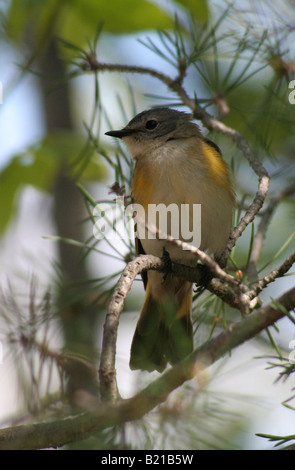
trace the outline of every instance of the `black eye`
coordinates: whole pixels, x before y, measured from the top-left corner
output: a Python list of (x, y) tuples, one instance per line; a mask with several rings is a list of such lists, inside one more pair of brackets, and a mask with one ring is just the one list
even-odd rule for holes
[(145, 128), (149, 130), (152, 130), (156, 128), (158, 124), (159, 123), (155, 120), (148, 120), (146, 123)]

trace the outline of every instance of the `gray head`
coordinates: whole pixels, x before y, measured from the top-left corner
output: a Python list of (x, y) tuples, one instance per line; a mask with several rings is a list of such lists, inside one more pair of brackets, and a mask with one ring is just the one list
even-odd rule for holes
[(192, 122), (193, 115), (167, 108), (156, 108), (150, 110), (144, 111), (135, 116), (123, 129), (106, 132), (107, 135), (123, 139), (135, 158), (140, 153), (152, 148), (158, 147), (171, 140), (183, 139), (195, 136), (201, 136), (200, 131), (198, 126)]

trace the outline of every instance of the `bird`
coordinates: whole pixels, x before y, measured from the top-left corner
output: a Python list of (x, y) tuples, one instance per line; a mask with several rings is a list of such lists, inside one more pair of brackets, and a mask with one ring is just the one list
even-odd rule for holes
[[(176, 207), (181, 211), (183, 206), (187, 208), (188, 224), (195, 229), (189, 232), (194, 240), (194, 232), (198, 231), (200, 235), (198, 248), (206, 252), (218, 261), (225, 247), (231, 231), (235, 199), (232, 179), (228, 165), (223, 158), (221, 151), (215, 143), (203, 135), (192, 114), (167, 107), (158, 107), (139, 112), (123, 129), (107, 131), (105, 135), (122, 139), (135, 162), (132, 180), (131, 193), (134, 203), (148, 212), (150, 207)], [(142, 273), (145, 290), (145, 296), (131, 345), (129, 366), (131, 370), (154, 371), (162, 372), (169, 364), (174, 365), (193, 351), (193, 334), (192, 309), (193, 283), (168, 272), (164, 274), (154, 270)], [(146, 225), (136, 232), (136, 254), (150, 254), (160, 257), (165, 253), (171, 261), (193, 267), (197, 266), (198, 259), (191, 251), (182, 249), (161, 236), (152, 236)], [(201, 207), (199, 225), (194, 224), (194, 206)], [(172, 236), (173, 220), (166, 224), (167, 234)], [(159, 219), (153, 217), (157, 228), (159, 228)], [(179, 240), (189, 241), (183, 237), (180, 229)], [(179, 218), (176, 223), (176, 229), (179, 222)]]

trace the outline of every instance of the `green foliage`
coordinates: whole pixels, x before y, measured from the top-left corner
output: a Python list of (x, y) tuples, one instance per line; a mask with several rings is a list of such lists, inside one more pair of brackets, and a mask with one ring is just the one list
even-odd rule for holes
[(208, 22), (210, 15), (209, 8), (207, 0), (178, 0), (175, 2), (186, 8), (195, 19), (197, 19), (200, 24), (203, 24)]
[[(59, 43), (61, 54), (66, 58), (77, 56), (77, 52), (82, 52), (89, 38), (93, 38), (97, 33), (98, 25), (103, 24), (103, 31), (117, 34), (128, 33), (150, 29), (172, 29), (174, 22), (172, 15), (152, 2), (145, 0), (126, 0), (123, 7), (122, 0), (114, 0), (110, 3), (103, 0), (66, 0), (62, 2), (58, 0), (25, 0), (21, 2), (17, 0), (11, 0), (5, 20), (5, 29), (7, 37), (21, 48), (26, 45), (26, 54), (29, 49), (30, 53), (25, 69), (47, 46), (54, 35), (63, 39)], [(25, 185), (29, 184), (39, 189), (47, 191), (51, 188), (61, 162), (59, 156), (67, 160), (67, 166), (75, 151), (76, 137), (62, 136), (49, 136), (38, 145), (15, 157), (0, 175), (0, 195), (5, 199), (5, 206), (1, 209), (0, 220), (0, 234), (5, 230), (14, 213), (16, 197), (20, 189)], [(76, 175), (83, 170), (83, 181), (100, 179), (104, 173), (100, 164), (94, 163), (92, 158), (84, 157), (80, 170), (75, 168)], [(203, 22), (208, 20), (209, 12), (206, 0), (198, 2), (184, 0), (174, 1), (176, 7), (178, 3), (188, 9), (193, 16)]]
[[(98, 181), (106, 176), (106, 169), (99, 159), (93, 152), (88, 150), (84, 152), (85, 139), (81, 136), (70, 133), (58, 133), (56, 134), (47, 136), (38, 144), (28, 149), (23, 153), (15, 156), (0, 174), (0, 198), (3, 202), (0, 214), (0, 233), (3, 233), (14, 214), (16, 207), (17, 196), (22, 188), (26, 185), (30, 185), (41, 191), (50, 191), (61, 168), (65, 167), (72, 178), (76, 178), (77, 173), (79, 173), (79, 179), (84, 182), (94, 181)], [(81, 158), (79, 158), (79, 148), (85, 162), (88, 161), (84, 168), (80, 168), (77, 164), (76, 159), (81, 166)]]
[[(104, 31), (115, 34), (126, 34), (146, 30), (173, 29), (174, 20), (173, 15), (153, 2), (146, 0), (125, 0), (124, 3), (120, 0), (109, 2), (105, 0), (66, 0), (62, 1), (56, 0), (25, 0), (21, 2), (17, 0), (12, 0), (9, 9), (6, 31), (9, 38), (19, 44), (30, 41), (35, 55), (44, 46), (48, 45), (48, 40), (54, 35), (60, 37), (69, 42), (74, 42), (82, 47), (86, 45), (87, 38), (93, 37), (99, 24), (103, 24)], [(172, 2), (176, 9), (179, 4), (187, 9), (195, 19), (202, 23), (207, 22), (209, 18), (209, 10), (206, 0), (197, 1), (191, 0), (176, 0)]]
[[(103, 0), (89, 0), (83, 1), (75, 0), (71, 6), (65, 27), (65, 32), (69, 31), (71, 35), (70, 39), (75, 39), (75, 30), (74, 28), (77, 23), (81, 26), (84, 23), (87, 27), (95, 30), (98, 20), (103, 22), (105, 31), (118, 34), (129, 33), (146, 29), (156, 28), (167, 28), (172, 27), (171, 17), (160, 8), (151, 2), (144, 0), (140, 2), (132, 0), (127, 0), (123, 3), (119, 0), (115, 0), (111, 2), (107, 2)], [(84, 36), (87, 36), (87, 31), (83, 30)]]
[(282, 445), (295, 440), (295, 435), (289, 435), (285, 436), (273, 435), (261, 433), (257, 433), (256, 435), (260, 437), (268, 439), (271, 442), (276, 442), (275, 447)]
[(43, 44), (44, 37), (53, 34), (59, 36), (68, 41), (77, 43), (81, 46), (85, 45), (87, 37), (92, 37), (99, 23), (103, 22), (105, 31), (118, 34), (136, 32), (144, 29), (165, 28), (172, 27), (173, 22), (170, 16), (154, 4), (145, 0), (138, 1), (126, 0), (123, 5), (122, 0), (116, 0), (109, 2), (102, 0), (66, 0), (62, 2), (58, 0), (28, 0), (21, 2), (14, 0), (11, 3), (7, 23), (7, 33), (11, 39), (20, 43), (24, 40), (24, 36), (28, 33), (34, 44)]

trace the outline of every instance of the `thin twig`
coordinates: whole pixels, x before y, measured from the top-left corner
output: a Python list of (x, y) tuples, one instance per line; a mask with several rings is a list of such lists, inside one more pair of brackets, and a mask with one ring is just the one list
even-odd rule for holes
[(258, 295), (267, 285), (275, 281), (275, 279), (279, 278), (283, 276), (288, 272), (291, 267), (295, 262), (295, 253), (294, 253), (288, 257), (282, 264), (280, 267), (273, 270), (267, 275), (252, 286), (252, 288), (249, 292), (249, 295), (254, 297)]
[[(255, 312), (247, 318), (230, 325), (216, 337), (208, 341), (182, 361), (170, 368), (157, 379), (150, 384), (143, 390), (131, 398), (109, 404), (105, 404), (103, 408), (98, 400), (96, 411), (87, 412), (61, 420), (32, 424), (16, 426), (0, 429), (0, 450), (11, 449), (36, 449), (62, 446), (70, 442), (85, 438), (95, 432), (122, 423), (139, 419), (163, 402), (172, 391), (180, 386), (186, 381), (192, 379), (199, 371), (215, 362), (225, 354), (246, 341), (252, 338), (284, 316), (283, 309), (290, 310), (294, 309), (295, 301), (295, 287), (278, 298), (276, 304), (271, 303)], [(284, 308), (278, 308), (279, 304)]]
[(224, 134), (233, 140), (244, 156), (248, 161), (251, 167), (258, 177), (259, 182), (258, 185), (258, 189), (253, 200), (253, 201), (246, 212), (232, 232), (222, 257), (222, 263), (225, 263), (232, 249), (235, 245), (238, 239), (246, 228), (252, 221), (263, 205), (269, 188), (269, 182), (270, 178), (267, 171), (255, 156), (242, 135), (234, 129), (230, 128), (221, 122), (205, 115), (202, 120), (204, 125), (209, 129), (216, 130)]
[(115, 363), (116, 353), (116, 345), (119, 317), (124, 305), (125, 299), (131, 288), (133, 282), (137, 275), (145, 270), (153, 268), (159, 268), (164, 263), (159, 258), (149, 255), (139, 257), (128, 263), (120, 277), (108, 307), (103, 330), (103, 334), (102, 351), (100, 361), (99, 374), (101, 389), (101, 396), (103, 400), (115, 400), (119, 399), (119, 394), (116, 379)]
[(278, 205), (284, 198), (289, 196), (295, 193), (295, 186), (293, 182), (291, 185), (284, 189), (276, 193), (271, 199), (267, 207), (264, 211), (261, 217), (257, 232), (254, 238), (251, 255), (249, 262), (248, 269), (248, 275), (249, 279), (257, 279), (257, 270), (256, 268), (263, 245), (267, 230), (269, 226), (270, 222), (275, 210)]
[[(111, 300), (108, 307), (103, 332), (103, 340), (99, 371), (101, 391), (101, 396), (103, 400), (110, 400), (114, 401), (120, 398), (117, 385), (115, 365), (117, 333), (119, 321), (119, 317), (123, 308), (126, 298), (137, 275), (148, 270), (156, 270), (163, 273), (167, 268), (166, 263), (161, 259), (152, 255), (142, 255), (128, 263), (120, 277)], [(211, 282), (206, 287), (218, 295), (224, 300), (229, 299), (232, 306), (238, 307), (245, 314), (249, 312), (249, 302), (253, 299), (248, 294), (249, 289), (244, 285), (240, 283), (232, 276), (228, 274), (207, 254), (201, 250), (191, 245), (180, 240), (176, 240), (172, 236), (164, 235), (168, 242), (194, 254), (208, 266), (214, 275), (222, 281), (222, 285), (228, 284), (232, 288), (227, 290), (227, 295), (224, 289), (220, 289), (220, 283), (218, 284)], [(171, 272), (176, 275), (197, 283), (201, 281), (198, 269), (172, 262), (171, 265)]]

